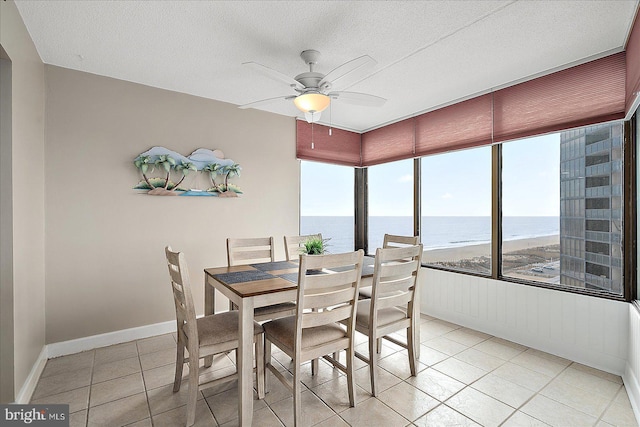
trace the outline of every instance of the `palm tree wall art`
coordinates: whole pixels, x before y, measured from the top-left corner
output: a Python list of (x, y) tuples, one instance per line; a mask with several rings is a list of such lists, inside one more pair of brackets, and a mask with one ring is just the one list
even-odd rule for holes
[[(156, 146), (138, 155), (134, 160), (134, 165), (140, 172), (142, 179), (134, 189), (147, 190), (148, 195), (173, 196), (206, 196), (237, 197), (243, 192), (235, 185), (228, 182), (230, 178), (240, 176), (241, 166), (230, 159), (225, 159), (223, 151), (200, 148), (186, 157), (164, 147)], [(180, 187), (191, 172), (197, 174), (192, 183), (198, 182), (197, 176), (201, 173), (207, 174), (211, 186), (205, 189)], [(172, 173), (180, 177), (176, 184), (171, 179)], [(156, 170), (165, 176), (151, 176)]]

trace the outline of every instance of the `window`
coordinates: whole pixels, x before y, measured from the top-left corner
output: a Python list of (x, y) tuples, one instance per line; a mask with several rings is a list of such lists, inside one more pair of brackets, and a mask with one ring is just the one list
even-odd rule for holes
[(422, 192), (421, 196), (422, 226), (421, 234), (424, 247), (423, 262), (428, 264), (446, 268), (491, 275), (491, 147), (483, 147), (425, 157), (421, 159), (421, 180)]
[(300, 235), (321, 233), (324, 238), (329, 238), (328, 251), (332, 253), (354, 251), (354, 169), (350, 167), (307, 161), (301, 161), (300, 198)]
[(368, 246), (370, 254), (375, 254), (376, 249), (382, 247), (384, 234), (413, 236), (413, 190), (414, 186), (413, 159), (408, 159), (369, 167), (368, 172)]
[[(370, 255), (381, 246), (384, 234), (413, 235), (414, 181), (420, 179), (421, 240), (425, 249), (423, 260), (425, 264), (450, 270), (490, 276), (526, 283), (534, 283), (616, 298), (624, 296), (623, 271), (623, 225), (624, 203), (623, 168), (624, 122), (614, 122), (501, 143), (500, 198), (500, 242), (492, 242), (492, 191), (492, 151), (498, 147), (487, 146), (427, 156), (420, 159), (421, 175), (414, 178), (414, 159), (409, 159), (368, 167), (368, 246)], [(301, 166), (301, 234), (320, 233), (331, 238), (331, 252), (349, 251), (354, 249), (354, 169), (350, 167), (302, 161)], [(500, 271), (492, 271), (492, 244), (501, 243)]]
[(563, 286), (588, 289), (615, 295), (623, 295), (622, 270), (622, 145), (623, 123), (615, 123), (587, 127), (559, 133), (504, 143), (502, 147), (502, 181), (503, 243), (502, 276)]
[[(502, 275), (523, 280), (554, 283), (559, 282), (560, 270), (560, 250), (559, 233), (561, 216), (560, 191), (559, 181), (561, 149), (570, 166), (569, 172), (574, 179), (565, 181), (564, 193), (570, 196), (562, 206), (565, 229), (570, 230), (572, 234), (578, 237), (584, 234), (584, 220), (576, 221), (571, 213), (579, 214), (585, 207), (575, 200), (584, 192), (584, 179), (575, 169), (584, 166), (584, 155), (580, 163), (581, 148), (573, 142), (561, 147), (559, 133), (509, 142), (502, 144)], [(581, 249), (580, 244), (574, 244), (571, 249), (579, 254)]]

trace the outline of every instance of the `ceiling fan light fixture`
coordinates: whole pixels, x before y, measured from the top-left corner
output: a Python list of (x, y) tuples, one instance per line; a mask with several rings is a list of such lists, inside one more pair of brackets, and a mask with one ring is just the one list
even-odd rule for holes
[(320, 113), (328, 107), (330, 103), (330, 97), (319, 93), (306, 93), (296, 97), (294, 100), (294, 103), (299, 110), (305, 113)]

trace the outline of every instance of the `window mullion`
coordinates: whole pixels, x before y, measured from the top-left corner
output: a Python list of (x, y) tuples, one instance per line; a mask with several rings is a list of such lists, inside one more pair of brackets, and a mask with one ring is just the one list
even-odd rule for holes
[(413, 225), (413, 230), (414, 236), (420, 236), (420, 241), (422, 240), (421, 231), (421, 161), (419, 157), (414, 160), (414, 194)]
[(502, 275), (502, 211), (501, 207), (502, 203), (502, 182), (501, 178), (502, 172), (502, 144), (496, 144), (492, 146), (492, 188), (491, 241), (491, 275), (493, 279), (499, 279)]

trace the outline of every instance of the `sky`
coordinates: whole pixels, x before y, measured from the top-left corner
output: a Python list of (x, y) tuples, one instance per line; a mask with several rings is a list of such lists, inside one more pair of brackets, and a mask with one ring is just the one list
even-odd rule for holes
[[(422, 216), (491, 216), (491, 147), (487, 146), (426, 157), (422, 159)], [(503, 144), (503, 216), (559, 216), (559, 145), (560, 134), (551, 134)], [(353, 216), (353, 202), (354, 168), (304, 161), (301, 165), (301, 216)], [(369, 216), (411, 216), (413, 209), (413, 159), (369, 167)]]

